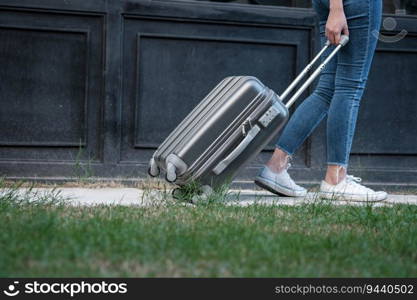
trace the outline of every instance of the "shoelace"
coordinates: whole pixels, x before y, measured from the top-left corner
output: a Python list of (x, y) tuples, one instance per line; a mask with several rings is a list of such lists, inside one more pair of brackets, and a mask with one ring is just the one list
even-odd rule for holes
[(359, 177), (356, 177), (352, 175), (346, 175), (347, 182), (348, 181), (352, 181), (358, 183), (359, 183), (363, 180)]
[(372, 193), (375, 191), (371, 189), (360, 184), (360, 182), (363, 180), (359, 177), (356, 177), (352, 175), (346, 175), (346, 180), (350, 183), (354, 184), (356, 186), (366, 190), (367, 192)]
[(287, 156), (287, 167), (286, 165), (285, 170), (289, 171), (287, 170), (292, 166), (291, 162), (293, 158), (291, 157), (293, 156)]
[(289, 184), (289, 187), (295, 189), (299, 189), (303, 187), (301, 187), (295, 183), (288, 173), (288, 169), (292, 166), (291, 163), (288, 162), (286, 168), (285, 166), (285, 171), (284, 175), (287, 179)]

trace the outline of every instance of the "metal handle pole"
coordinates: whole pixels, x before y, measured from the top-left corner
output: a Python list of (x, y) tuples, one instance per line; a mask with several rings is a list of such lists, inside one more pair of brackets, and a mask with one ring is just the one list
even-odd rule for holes
[(323, 54), (328, 48), (330, 46), (330, 42), (328, 40), (325, 45), (322, 49), (316, 56), (303, 70), (297, 77), (284, 92), (280, 95), (280, 99), (283, 100), (286, 98), (297, 85), (305, 76), (312, 68), (313, 66), (316, 62)]
[(285, 105), (289, 109), (292, 105), (299, 97), (319, 75), (330, 60), (335, 56), (342, 46), (338, 45), (326, 59), (315, 71), (300, 88)]
[(285, 105), (289, 109), (292, 105), (299, 97), (308, 87), (318, 76), (322, 71), (328, 63), (337, 53), (340, 49), (348, 43), (349, 39), (349, 37), (343, 34), (341, 40), (339, 44), (330, 54), (324, 61), (307, 80), (300, 88)]

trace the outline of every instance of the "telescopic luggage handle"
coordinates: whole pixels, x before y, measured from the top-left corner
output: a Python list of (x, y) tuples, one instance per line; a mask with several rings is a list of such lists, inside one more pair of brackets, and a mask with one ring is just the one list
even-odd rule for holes
[[(323, 62), (298, 90), (285, 105), (289, 109), (292, 105), (308, 87), (318, 76), (331, 59), (336, 55), (339, 50), (349, 42), (349, 36), (345, 35), (342, 35), (339, 43), (336, 47), (330, 54)], [(325, 45), (322, 49), (316, 56), (304, 69), (290, 85), (283, 93), (280, 97), (282, 101), (286, 98), (297, 85), (307, 74), (311, 70), (313, 66), (317, 61), (330, 46), (330, 42), (328, 40)]]

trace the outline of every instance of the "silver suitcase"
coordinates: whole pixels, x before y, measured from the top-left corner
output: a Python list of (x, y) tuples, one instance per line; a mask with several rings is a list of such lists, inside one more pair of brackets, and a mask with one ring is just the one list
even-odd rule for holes
[(325, 66), (348, 41), (348, 36), (342, 36), (341, 42), (297, 91), (285, 105), (283, 101), (305, 76), (329, 46), (328, 42), (313, 60), (290, 85), (280, 97), (256, 78), (248, 76), (241, 76), (227, 77), (216, 86), (189, 114), (175, 129), (158, 148), (150, 160), (148, 172), (152, 177), (157, 177), (163, 170), (167, 181), (182, 186), (193, 182), (215, 188), (231, 181), (237, 173), (261, 151), (278, 133), (285, 124), (289, 116), (288, 109), (317, 77)]

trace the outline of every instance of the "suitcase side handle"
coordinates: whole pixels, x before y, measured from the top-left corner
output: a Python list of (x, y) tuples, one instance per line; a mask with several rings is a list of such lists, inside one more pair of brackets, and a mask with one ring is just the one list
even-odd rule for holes
[[(289, 108), (299, 97), (307, 88), (317, 77), (332, 58), (336, 55), (339, 50), (349, 42), (349, 36), (345, 35), (342, 35), (339, 43), (336, 47), (325, 60), (307, 80), (293, 96), (286, 104), (286, 107)], [(307, 74), (311, 70), (313, 66), (329, 47), (331, 42), (327, 41), (325, 45), (312, 61), (309, 63), (297, 77), (283, 93), (280, 97), (281, 100), (284, 100), (297, 85)]]
[(245, 137), (240, 143), (227, 157), (217, 164), (215, 168), (214, 167), (212, 171), (217, 175), (221, 174), (244, 150), (248, 147), (253, 140), (259, 133), (261, 131), (260, 126), (256, 125), (250, 129)]

